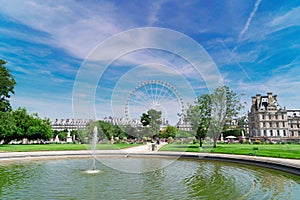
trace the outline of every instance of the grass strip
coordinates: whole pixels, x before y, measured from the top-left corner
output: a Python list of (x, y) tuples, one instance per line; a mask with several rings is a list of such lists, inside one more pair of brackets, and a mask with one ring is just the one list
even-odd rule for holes
[[(16, 145), (0, 145), (0, 152), (23, 152), (42, 151), (57, 151), (78, 150), (90, 150), (91, 146), (87, 144), (20, 144)], [(137, 146), (141, 144), (98, 144), (97, 146), (97, 150), (116, 150)]]
[(281, 158), (300, 159), (300, 145), (294, 144), (272, 144), (274, 145), (266, 144), (260, 144), (256, 145), (252, 144), (218, 144), (216, 148), (212, 148), (212, 146), (205, 146), (200, 149), (198, 144), (168, 144), (161, 148), (160, 151), (174, 151), (183, 152), (181, 151), (190, 152), (201, 152), (218, 153), (231, 154), (248, 155), (255, 156), (276, 157)]

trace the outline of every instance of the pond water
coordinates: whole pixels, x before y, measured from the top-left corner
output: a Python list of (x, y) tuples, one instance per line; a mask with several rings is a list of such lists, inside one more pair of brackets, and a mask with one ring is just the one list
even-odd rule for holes
[[(194, 160), (186, 159), (178, 159), (166, 167), (157, 170), (139, 173), (128, 173), (108, 167), (100, 162), (96, 163), (97, 168), (102, 172), (95, 174), (88, 174), (83, 172), (91, 167), (92, 159), (58, 159), (58, 160), (22, 162), (7, 164), (0, 163), (0, 199), (73, 199), (141, 199), (145, 200), (162, 199), (178, 199), (182, 200), (187, 199), (299, 199), (300, 193), (300, 177), (278, 171), (252, 166), (223, 162)], [(106, 158), (107, 161), (111, 160), (114, 162), (118, 161), (121, 166), (124, 163), (130, 163), (133, 168), (142, 168), (160, 164), (163, 166), (168, 159), (156, 158), (138, 158), (130, 157), (128, 158)]]

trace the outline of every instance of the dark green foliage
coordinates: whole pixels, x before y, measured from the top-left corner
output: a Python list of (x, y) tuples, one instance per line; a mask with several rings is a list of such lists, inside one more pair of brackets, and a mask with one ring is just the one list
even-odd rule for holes
[(0, 111), (3, 112), (7, 112), (11, 111), (11, 106), (9, 101), (10, 95), (10, 94), (14, 94), (14, 87), (16, 84), (16, 83), (13, 76), (11, 75), (9, 71), (5, 66), (6, 62), (0, 59)]
[[(111, 123), (99, 120), (100, 121), (95, 121), (91, 122), (87, 125), (86, 129), (78, 130), (77, 135), (78, 133), (78, 139), (82, 142), (86, 142), (90, 141), (92, 138), (94, 127), (97, 127), (98, 133), (98, 140), (108, 139), (109, 140), (113, 138), (117, 137), (121, 139), (130, 138), (132, 138), (132, 136), (128, 135), (125, 130), (121, 127), (120, 126), (111, 124)], [(132, 130), (131, 127), (127, 126), (125, 127), (129, 129), (127, 130)], [(85, 140), (85, 138), (88, 140), (88, 141)]]
[(145, 133), (147, 134), (143, 136), (153, 136), (158, 134), (160, 129), (161, 121), (161, 116), (162, 112), (154, 109), (151, 109), (146, 112), (148, 113), (143, 113), (141, 117), (141, 124), (142, 122), (143, 126), (147, 126), (149, 127), (145, 127), (144, 132)]
[(68, 133), (68, 130), (64, 129), (66, 130), (56, 131), (55, 134), (55, 138), (56, 136), (57, 135), (60, 141), (66, 141)]
[(196, 131), (196, 136), (200, 141), (200, 145), (202, 139), (209, 133), (214, 142), (213, 146), (216, 147), (217, 141), (225, 127), (226, 122), (231, 122), (232, 118), (236, 116), (240, 110), (244, 107), (244, 104), (240, 103), (240, 97), (226, 86), (220, 86), (214, 90), (211, 94), (203, 94), (197, 98), (193, 105), (189, 105), (187, 110), (184, 116), (184, 120), (190, 123), (194, 131)]
[(17, 130), (15, 119), (13, 117), (12, 113), (8, 112), (1, 112), (0, 110), (0, 141), (3, 140), (4, 140), (4, 143), (7, 143), (15, 138), (15, 137)]
[(195, 100), (194, 104), (188, 106), (188, 108), (184, 116), (185, 121), (190, 123), (192, 127), (192, 129), (196, 132), (195, 134), (196, 138), (200, 141), (200, 145), (202, 148), (202, 141), (206, 136), (210, 125), (211, 117), (211, 99), (210, 95), (206, 94), (204, 94), (200, 96)]
[(177, 136), (175, 135), (177, 135), (179, 131), (176, 127), (172, 126), (167, 126), (166, 128), (161, 131), (160, 132), (158, 136), (160, 137), (158, 138), (167, 138), (171, 137), (173, 138)]
[(21, 140), (25, 138), (32, 140), (48, 140), (53, 137), (53, 133), (52, 129), (50, 125), (50, 119), (40, 119), (37, 114), (31, 115), (27, 113), (26, 109), (22, 108), (18, 108), (18, 109), (13, 111), (4, 113), (5, 112), (0, 112), (0, 140), (4, 140), (4, 143), (8, 143), (12, 140)]
[(143, 113), (141, 117), (141, 120), (140, 120), (143, 126), (148, 126), (150, 124), (151, 120), (149, 115), (145, 113)]

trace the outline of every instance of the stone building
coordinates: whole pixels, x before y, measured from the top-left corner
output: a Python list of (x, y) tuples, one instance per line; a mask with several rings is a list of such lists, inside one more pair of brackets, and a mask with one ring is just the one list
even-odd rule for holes
[(298, 109), (294, 109), (292, 110), (287, 110), (288, 121), (289, 127), (289, 133), (290, 137), (297, 138), (299, 138), (300, 140), (300, 110)]
[(89, 122), (93, 121), (92, 120), (86, 119), (55, 119), (55, 120), (51, 122), (51, 126), (53, 130), (61, 131), (64, 130), (77, 130), (81, 128), (85, 128)]
[(300, 133), (300, 110), (288, 110), (284, 107), (283, 109), (278, 102), (278, 95), (273, 95), (270, 91), (267, 96), (263, 96), (259, 94), (252, 97), (252, 103), (251, 108), (249, 113), (248, 111), (249, 129), (249, 137), (263, 137), (273, 139), (279, 139), (283, 140), (292, 139), (299, 139)]
[(277, 95), (273, 95), (270, 91), (267, 96), (263, 96), (259, 94), (252, 97), (252, 103), (250, 111), (248, 114), (249, 126), (249, 137), (272, 137), (276, 138), (281, 137), (289, 137), (289, 130), (287, 116), (287, 112), (286, 107), (282, 108), (278, 102), (278, 98)]

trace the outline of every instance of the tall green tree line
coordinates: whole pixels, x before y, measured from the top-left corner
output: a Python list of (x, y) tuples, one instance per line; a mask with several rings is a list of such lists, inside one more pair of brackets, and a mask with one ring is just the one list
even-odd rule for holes
[(39, 118), (38, 114), (28, 114), (25, 108), (19, 108), (13, 111), (11, 106), (10, 101), (11, 94), (14, 94), (14, 89), (16, 82), (14, 78), (10, 72), (5, 66), (6, 62), (0, 59), (0, 142), (8, 143), (13, 140), (21, 140), (25, 138), (29, 140), (38, 140), (36, 139), (48, 140), (53, 137), (53, 134), (49, 119), (43, 119)]

